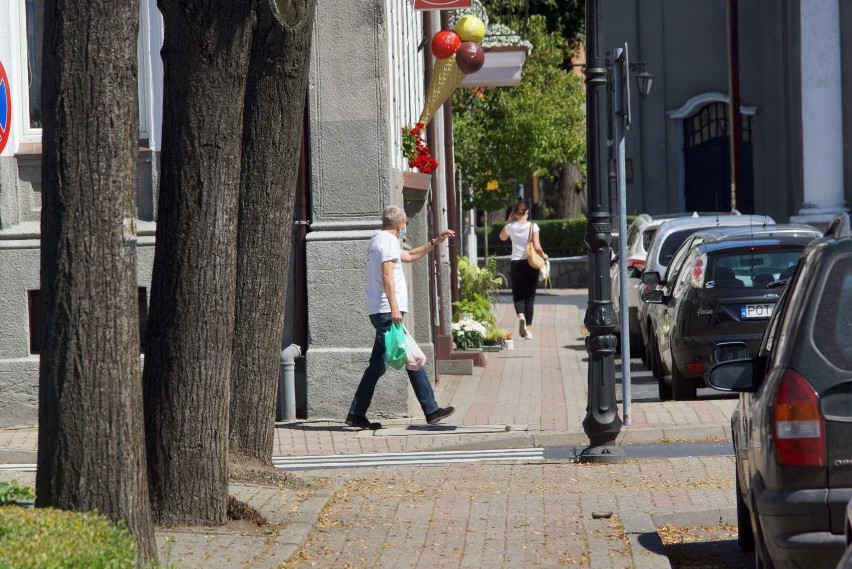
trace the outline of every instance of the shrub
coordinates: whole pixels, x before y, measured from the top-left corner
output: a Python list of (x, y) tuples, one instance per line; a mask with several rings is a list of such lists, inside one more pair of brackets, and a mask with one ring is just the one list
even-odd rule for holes
[(478, 295), (490, 300), (499, 288), (501, 281), (496, 275), (496, 259), (491, 259), (486, 263), (485, 267), (480, 267), (470, 264), (469, 259), (465, 257), (459, 257), (458, 261), (459, 281), (459, 299), (471, 299)]
[(20, 501), (29, 501), (34, 499), (35, 497), (33, 490), (27, 486), (19, 484), (16, 480), (9, 482), (0, 482), (0, 506), (5, 506), (11, 504), (15, 504)]
[(497, 322), (491, 307), (491, 300), (499, 288), (501, 281), (496, 275), (496, 259), (491, 259), (484, 268), (472, 265), (466, 257), (459, 257), (458, 261), (459, 279), (459, 300), (453, 303), (454, 310), (453, 321), (458, 322), (466, 317), (474, 320), (482, 324), (487, 328), (493, 327)]
[[(586, 225), (587, 221), (585, 215), (577, 218), (544, 220), (533, 220), (540, 228), (540, 240), (543, 250), (551, 257), (578, 256), (587, 254), (587, 247), (585, 241)], [(511, 255), (511, 241), (500, 241), (499, 234), (503, 226), (503, 222), (489, 225), (488, 247), (490, 255)], [(484, 257), (484, 234), (485, 228), (476, 228), (478, 254)], [(634, 216), (627, 216), (628, 225), (633, 221)], [(617, 230), (617, 226), (613, 226), (613, 231)]]
[(47, 508), (32, 509), (15, 506), (0, 507), (0, 567), (22, 569), (70, 569), (75, 568), (102, 569), (136, 568), (136, 543), (133, 537), (120, 521), (116, 524), (97, 512), (79, 513)]

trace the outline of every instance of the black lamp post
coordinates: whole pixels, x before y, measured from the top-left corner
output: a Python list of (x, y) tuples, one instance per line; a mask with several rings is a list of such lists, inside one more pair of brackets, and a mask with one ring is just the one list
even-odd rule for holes
[(600, 11), (601, 0), (586, 0), (587, 55), (586, 66), (588, 198), (588, 214), (585, 239), (589, 250), (589, 297), (584, 323), (590, 334), (585, 340), (588, 353), (588, 401), (583, 426), (591, 444), (580, 453), (580, 462), (621, 462), (626, 458), (623, 450), (615, 444), (623, 423), (617, 413), (615, 390), (615, 362), (616, 338), (613, 333), (615, 326), (615, 317), (612, 305), (609, 268), (611, 256), (612, 225), (607, 183), (606, 138), (604, 133), (607, 117), (607, 74), (606, 61), (599, 43), (603, 23)]

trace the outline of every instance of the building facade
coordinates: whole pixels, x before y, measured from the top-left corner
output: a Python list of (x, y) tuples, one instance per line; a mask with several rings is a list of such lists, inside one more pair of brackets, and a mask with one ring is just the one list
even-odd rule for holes
[[(793, 220), (823, 224), (836, 213), (847, 211), (852, 195), (852, 106), (842, 106), (852, 95), (852, 4), (838, 0), (740, 0), (739, 9), (740, 111), (743, 125), (742, 198), (736, 206), (744, 212), (769, 215), (780, 221)], [(729, 143), (728, 20), (725, 3), (714, 0), (603, 0), (604, 27), (603, 44), (609, 52), (627, 43), (631, 62), (643, 62), (655, 76), (649, 96), (640, 98), (633, 83), (631, 125), (627, 135), (628, 185), (627, 213), (728, 209), (731, 204)]]
[[(447, 228), (442, 175), (433, 175), (431, 189), (405, 188), (400, 128), (416, 121), (423, 103), (425, 57), (421, 39), (425, 36), (424, 19), (406, 0), (348, 3), (334, 0), (318, 3), (313, 39), (307, 112), (305, 175), (300, 180), (305, 212), (300, 231), (295, 231), (293, 255), (302, 261), (289, 264), (304, 277), (286, 276), (290, 284), (287, 321), (281, 335), (285, 345), (295, 338), (303, 339), (304, 365), (297, 365), (297, 389), (300, 415), (315, 418), (343, 419), (369, 356), (374, 333), (367, 317), (364, 298), (366, 243), (380, 227), (380, 211), (389, 204), (404, 205), (409, 215), (409, 241), (415, 246), (427, 241), (436, 229)], [(39, 346), (37, 340), (38, 314), (41, 172), (40, 86), (43, 0), (9, 0), (0, 4), (0, 28), (10, 32), (0, 35), (0, 60), (6, 75), (0, 74), (0, 194), (0, 427), (37, 424)], [(138, 275), (141, 325), (144, 326), (153, 260), (162, 118), (162, 64), (159, 53), (163, 38), (162, 21), (155, 0), (141, 0), (138, 48), (139, 143), (137, 178)], [(429, 370), (434, 379), (433, 337), (441, 310), (448, 311), (449, 270), (446, 246), (429, 260), (406, 268), (412, 309), (406, 323), (430, 359)], [(420, 410), (410, 404), (406, 374), (388, 370), (371, 411), (382, 416), (405, 416)], [(438, 116), (433, 133), (436, 149), (443, 149), (443, 126)], [(443, 163), (442, 151), (435, 157)]]

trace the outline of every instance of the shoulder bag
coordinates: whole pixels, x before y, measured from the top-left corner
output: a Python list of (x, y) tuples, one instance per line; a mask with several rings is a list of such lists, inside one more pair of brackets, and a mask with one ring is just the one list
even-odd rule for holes
[(544, 258), (535, 250), (532, 238), (534, 224), (530, 221), (530, 228), (528, 237), (528, 241), (525, 248), (525, 252), (528, 263), (533, 269), (539, 270), (544, 266), (545, 262)]

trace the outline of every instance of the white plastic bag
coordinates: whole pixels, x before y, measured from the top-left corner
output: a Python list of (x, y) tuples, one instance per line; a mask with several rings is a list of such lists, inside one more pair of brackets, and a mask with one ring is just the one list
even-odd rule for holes
[(546, 260), (544, 265), (539, 270), (539, 281), (548, 281), (550, 276), (550, 265), (549, 260)]
[(422, 350), (419, 347), (413, 337), (407, 329), (405, 329), (406, 349), (407, 361), (405, 366), (407, 370), (415, 371), (421, 369), (426, 363), (426, 357)]

